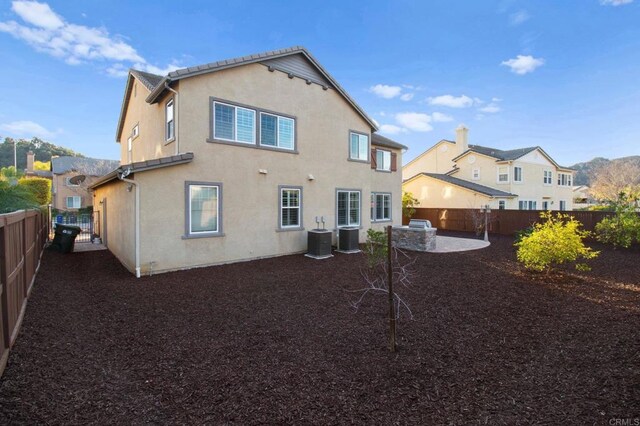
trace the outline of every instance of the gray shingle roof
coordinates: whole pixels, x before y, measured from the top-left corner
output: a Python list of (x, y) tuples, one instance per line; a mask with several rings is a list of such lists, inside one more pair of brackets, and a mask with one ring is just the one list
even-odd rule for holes
[(189, 152), (181, 154), (144, 161), (127, 164), (120, 166), (93, 183), (91, 187), (93, 189), (113, 180), (118, 179), (119, 174), (128, 169), (128, 174), (132, 174), (165, 167), (188, 163), (192, 161), (194, 157), (193, 153)]
[(382, 136), (376, 133), (372, 133), (372, 144), (385, 147), (396, 149), (409, 149), (405, 146), (388, 138)]
[(146, 86), (148, 90), (152, 91), (163, 79), (165, 77), (158, 75), (154, 74), (133, 69), (130, 69), (131, 73), (135, 76)]
[(486, 147), (478, 145), (469, 145), (469, 149), (482, 154), (496, 158), (503, 161), (509, 161), (514, 160), (523, 156), (535, 150), (540, 147), (535, 146), (510, 150), (501, 150), (489, 147)]
[(52, 157), (51, 164), (53, 174), (62, 174), (73, 171), (90, 176), (102, 176), (116, 169), (119, 165), (119, 161), (99, 159), (80, 157), (62, 156), (60, 157)]
[(486, 186), (471, 182), (458, 178), (444, 174), (428, 173), (420, 173), (423, 175), (431, 177), (448, 183), (462, 187), (469, 190), (493, 197), (516, 197), (517, 195)]

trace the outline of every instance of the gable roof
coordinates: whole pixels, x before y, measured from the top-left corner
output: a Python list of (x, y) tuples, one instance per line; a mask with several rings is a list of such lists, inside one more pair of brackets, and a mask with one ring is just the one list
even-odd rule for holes
[(442, 139), (420, 154), (403, 166), (403, 168), (404, 168), (415, 162), (439, 145), (444, 142), (455, 144), (455, 141), (453, 141), (445, 139)]
[(119, 166), (119, 161), (69, 156), (61, 156), (59, 157), (52, 157), (51, 162), (51, 170), (53, 174), (62, 174), (73, 171), (90, 176), (102, 176), (110, 172)]
[(115, 179), (126, 170), (128, 174), (172, 166), (191, 162), (194, 158), (194, 154), (190, 152), (186, 153), (144, 161), (132, 163), (120, 166), (92, 184), (89, 188), (94, 189)]
[(382, 136), (376, 133), (372, 133), (372, 144), (384, 147), (395, 149), (401, 149), (405, 150), (409, 149), (405, 146), (388, 138)]
[[(140, 80), (151, 92), (145, 100), (151, 104), (156, 103), (165, 91), (167, 85), (182, 79), (254, 63), (260, 63), (272, 69), (276, 69), (289, 74), (289, 76), (305, 79), (309, 84), (313, 83), (322, 85), (326, 89), (335, 89), (362, 117), (373, 129), (377, 130), (378, 126), (306, 49), (301, 46), (287, 48), (244, 56), (176, 70), (169, 73), (165, 77), (132, 69), (130, 71), (116, 134), (116, 141), (118, 141), (124, 124), (124, 114), (130, 93), (131, 75)], [(302, 60), (286, 62), (281, 59), (295, 55), (302, 56)]]
[(574, 170), (570, 168), (561, 166), (557, 163), (539, 146), (528, 147), (509, 150), (502, 150), (494, 148), (477, 145), (473, 145), (469, 144), (469, 149), (451, 160), (456, 161), (471, 152), (473, 152), (488, 156), (496, 159), (496, 161), (514, 161), (538, 149), (545, 157), (549, 161), (558, 168), (569, 171)]
[(430, 173), (420, 173), (406, 180), (407, 181), (422, 176), (426, 176), (458, 186), (487, 196), (501, 198), (510, 198), (517, 197), (517, 195), (479, 184), (444, 174)]

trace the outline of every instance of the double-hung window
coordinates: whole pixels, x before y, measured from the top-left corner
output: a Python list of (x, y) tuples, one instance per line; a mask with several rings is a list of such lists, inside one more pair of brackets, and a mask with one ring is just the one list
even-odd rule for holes
[(165, 128), (165, 141), (172, 141), (175, 137), (175, 131), (174, 108), (174, 99), (172, 98), (166, 103), (165, 110), (165, 117), (166, 121)]
[(187, 209), (187, 224), (186, 228), (187, 236), (203, 236), (221, 234), (220, 212), (221, 190), (221, 184), (206, 184), (186, 183)]
[(79, 196), (70, 196), (66, 197), (66, 207), (69, 208), (77, 209), (81, 207), (81, 197)]
[(293, 119), (273, 114), (262, 112), (260, 112), (260, 146), (274, 147), (291, 150), (294, 150), (294, 143), (295, 123)]
[(571, 179), (572, 175), (571, 174), (563, 173), (558, 173), (558, 185), (561, 186), (571, 186)]
[(391, 152), (383, 150), (376, 149), (376, 170), (383, 171), (391, 171)]
[(391, 220), (391, 194), (387, 193), (371, 193), (371, 221), (384, 221)]
[(137, 124), (133, 127), (132, 132), (131, 136), (133, 140), (134, 139), (139, 136), (139, 124)]
[(256, 135), (255, 127), (256, 123), (256, 113), (254, 110), (214, 101), (214, 128), (213, 133), (215, 139), (223, 140), (227, 141), (254, 144)]
[(337, 193), (337, 227), (352, 226), (360, 226), (360, 191), (338, 190)]
[(559, 203), (559, 207), (560, 211), (566, 211), (566, 201), (564, 200), (560, 200)]
[(498, 169), (498, 182), (501, 183), (508, 183), (509, 181), (509, 170), (508, 166), (499, 166)]
[(302, 192), (301, 188), (280, 187), (280, 228), (286, 229), (287, 228), (300, 228), (302, 225), (301, 216), (302, 196)]
[(515, 166), (513, 169), (514, 173), (514, 177), (513, 178), (514, 182), (522, 182), (522, 167)]
[(369, 136), (364, 134), (354, 132), (350, 132), (350, 149), (349, 158), (353, 160), (362, 161), (368, 161), (369, 149)]
[(544, 185), (551, 185), (552, 183), (552, 171), (550, 170), (544, 170), (544, 174), (543, 181)]
[(473, 169), (472, 170), (472, 180), (479, 180), (480, 178), (480, 170), (479, 168), (475, 168)]
[(528, 200), (520, 200), (519, 203), (519, 209), (522, 210), (537, 210), (537, 203), (536, 201)]

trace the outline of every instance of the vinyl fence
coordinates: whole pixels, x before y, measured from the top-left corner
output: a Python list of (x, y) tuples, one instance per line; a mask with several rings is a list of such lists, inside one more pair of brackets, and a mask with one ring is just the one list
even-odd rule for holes
[(38, 210), (28, 210), (0, 215), (0, 361), (0, 377), (5, 368), (10, 348), (14, 343), (20, 328), (26, 305), (36, 274), (40, 264), (40, 260), (49, 231), (49, 222), (47, 214)]
[[(434, 227), (445, 230), (474, 232), (477, 228), (477, 223), (484, 224), (484, 215), (477, 209), (431, 208), (416, 208), (416, 212), (412, 218), (417, 219), (428, 219)], [(512, 235), (516, 232), (526, 228), (539, 221), (541, 211), (533, 210), (497, 210), (491, 210), (489, 222), (489, 232), (504, 235)], [(599, 211), (566, 211), (562, 213), (569, 214), (582, 223), (585, 230), (591, 231), (595, 230), (595, 225), (605, 217), (612, 215), (614, 213)], [(404, 224), (408, 223), (408, 218), (403, 218)]]

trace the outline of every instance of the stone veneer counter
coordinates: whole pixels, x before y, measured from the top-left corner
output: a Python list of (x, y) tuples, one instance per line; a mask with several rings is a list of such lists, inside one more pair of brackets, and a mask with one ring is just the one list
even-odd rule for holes
[(392, 228), (392, 245), (400, 249), (424, 252), (436, 250), (436, 228), (411, 228), (404, 226), (397, 226)]

